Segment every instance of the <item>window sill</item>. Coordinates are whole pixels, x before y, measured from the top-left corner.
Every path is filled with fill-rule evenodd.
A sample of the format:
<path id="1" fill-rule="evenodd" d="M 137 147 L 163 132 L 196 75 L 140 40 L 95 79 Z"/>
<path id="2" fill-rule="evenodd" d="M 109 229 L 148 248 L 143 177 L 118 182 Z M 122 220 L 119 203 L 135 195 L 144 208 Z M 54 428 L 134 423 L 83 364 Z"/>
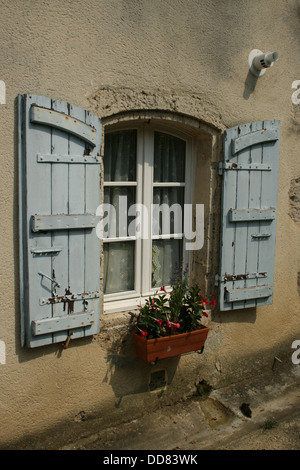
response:
<path id="1" fill-rule="evenodd" d="M 134 310 L 138 309 L 139 306 L 144 305 L 149 296 L 154 296 L 159 292 L 159 289 L 152 289 L 151 291 L 147 292 L 142 295 L 128 296 L 128 298 L 124 297 L 120 299 L 121 298 L 112 297 L 110 301 L 108 295 L 104 300 L 104 310 L 103 308 L 104 315 L 111 314 L 124 311 Z M 166 293 L 172 290 L 170 287 L 166 287 Z"/>

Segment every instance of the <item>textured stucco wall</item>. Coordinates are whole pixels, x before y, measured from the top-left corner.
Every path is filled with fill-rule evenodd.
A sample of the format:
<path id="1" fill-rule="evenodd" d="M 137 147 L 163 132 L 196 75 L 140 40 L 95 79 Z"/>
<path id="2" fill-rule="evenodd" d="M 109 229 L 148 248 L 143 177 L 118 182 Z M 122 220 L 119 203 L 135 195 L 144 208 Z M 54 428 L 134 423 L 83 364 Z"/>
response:
<path id="1" fill-rule="evenodd" d="M 298 187 L 300 174 L 299 153 L 300 107 L 291 102 L 292 82 L 300 78 L 300 1 L 254 0 L 203 1 L 191 0 L 86 0 L 48 0 L 1 0 L 0 5 L 0 43 L 1 79 L 6 83 L 6 104 L 0 104 L 0 150 L 1 166 L 0 179 L 1 249 L 0 280 L 1 284 L 0 339 L 6 345 L 6 364 L 1 364 L 0 385 L 0 443 L 21 439 L 52 427 L 101 414 L 104 421 L 132 415 L 192 393 L 198 381 L 203 378 L 216 385 L 250 375 L 271 364 L 274 355 L 290 360 L 292 340 L 300 338 L 298 281 L 300 272 Z M 248 311 L 213 314 L 209 321 L 212 333 L 204 356 L 192 355 L 163 362 L 159 367 L 167 371 L 168 384 L 163 393 L 149 392 L 147 388 L 152 366 L 144 366 L 135 359 L 130 338 L 123 327 L 126 316 L 119 314 L 102 320 L 102 334 L 92 340 L 79 340 L 63 352 L 59 345 L 32 350 L 20 349 L 18 249 L 17 127 L 16 98 L 19 93 L 33 93 L 64 100 L 92 111 L 111 122 L 114 115 L 135 110 L 159 110 L 166 113 L 175 112 L 182 116 L 196 118 L 212 129 L 216 145 L 220 134 L 225 128 L 253 121 L 276 119 L 281 120 L 281 138 L 274 296 L 273 306 Z M 279 62 L 262 77 L 256 80 L 249 74 L 247 60 L 249 52 L 255 48 L 279 51 Z M 213 171 L 210 175 L 211 186 L 217 185 Z M 211 204 L 216 204 L 212 194 Z"/>

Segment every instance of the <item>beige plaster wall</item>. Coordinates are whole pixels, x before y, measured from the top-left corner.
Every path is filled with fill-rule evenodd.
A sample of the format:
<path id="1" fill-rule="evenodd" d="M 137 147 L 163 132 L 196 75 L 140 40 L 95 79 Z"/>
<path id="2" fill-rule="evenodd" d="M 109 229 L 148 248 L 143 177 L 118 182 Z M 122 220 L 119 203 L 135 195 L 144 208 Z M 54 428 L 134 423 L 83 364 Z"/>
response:
<path id="1" fill-rule="evenodd" d="M 291 102 L 292 82 L 300 78 L 300 36 L 300 2 L 295 0 L 282 1 L 210 0 L 109 0 L 50 0 L 0 0 L 1 78 L 6 84 L 6 104 L 0 104 L 0 181 L 1 249 L 0 280 L 1 284 L 0 339 L 6 345 L 6 364 L 0 364 L 0 445 L 17 440 L 26 442 L 29 436 L 83 419 L 102 415 L 103 424 L 112 420 L 120 420 L 195 392 L 197 383 L 204 378 L 215 386 L 243 378 L 271 366 L 274 355 L 290 361 L 292 340 L 300 339 L 298 275 L 300 271 L 299 220 L 290 214 L 295 202 L 295 181 L 300 175 L 299 152 L 300 108 Z M 273 306 L 253 310 L 222 313 L 214 312 L 208 322 L 211 327 L 210 339 L 203 357 L 194 354 L 163 362 L 155 368 L 166 369 L 167 386 L 158 392 L 149 392 L 149 381 L 154 368 L 139 363 L 135 357 L 130 339 L 124 326 L 126 315 L 119 314 L 102 319 L 102 333 L 92 340 L 79 340 L 63 352 L 60 345 L 30 350 L 20 348 L 18 249 L 17 124 L 16 98 L 19 93 L 33 93 L 64 100 L 88 109 L 109 120 L 116 114 L 137 110 L 160 110 L 167 113 L 174 112 L 198 119 L 204 129 L 210 129 L 214 139 L 212 151 L 217 159 L 220 133 L 227 127 L 258 120 L 280 119 L 281 123 L 281 148 L 278 202 L 278 221 Z M 255 48 L 279 51 L 279 62 L 262 77 L 256 80 L 249 74 L 247 60 L 249 52 Z M 218 214 L 218 183 L 212 165 L 208 172 L 210 180 L 210 203 Z"/>

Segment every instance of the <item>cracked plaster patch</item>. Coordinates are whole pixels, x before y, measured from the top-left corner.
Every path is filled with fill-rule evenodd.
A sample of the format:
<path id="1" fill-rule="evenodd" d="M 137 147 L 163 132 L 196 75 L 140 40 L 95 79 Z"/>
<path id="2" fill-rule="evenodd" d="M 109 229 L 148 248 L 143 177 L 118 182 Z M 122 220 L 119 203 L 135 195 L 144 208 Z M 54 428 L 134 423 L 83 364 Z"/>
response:
<path id="1" fill-rule="evenodd" d="M 296 222 L 300 222 L 300 177 L 293 179 L 291 182 L 289 193 L 290 203 L 290 209 L 289 214 L 292 219 Z"/>

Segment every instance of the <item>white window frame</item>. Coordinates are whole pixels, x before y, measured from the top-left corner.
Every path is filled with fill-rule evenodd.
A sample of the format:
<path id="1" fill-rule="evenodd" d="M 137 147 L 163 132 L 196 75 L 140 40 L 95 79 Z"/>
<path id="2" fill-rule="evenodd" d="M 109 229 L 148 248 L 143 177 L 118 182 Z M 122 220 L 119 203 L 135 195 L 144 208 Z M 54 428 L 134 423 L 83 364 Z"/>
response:
<path id="1" fill-rule="evenodd" d="M 149 233 L 152 233 L 151 218 L 151 208 L 154 186 L 185 186 L 185 195 L 184 204 L 192 204 L 193 198 L 193 180 L 195 159 L 193 138 L 186 133 L 176 130 L 166 123 L 156 123 L 151 121 L 150 123 L 146 122 L 128 122 L 112 127 L 105 133 L 123 130 L 135 129 L 137 132 L 137 163 L 136 182 L 104 182 L 104 187 L 113 186 L 137 186 L 136 199 L 136 204 L 143 204 L 147 206 L 148 210 L 148 225 Z M 123 311 L 134 309 L 143 304 L 146 298 L 156 292 L 160 287 L 151 288 L 152 258 L 152 238 L 145 239 L 130 237 L 123 237 L 114 239 L 105 238 L 102 243 L 112 243 L 116 241 L 135 240 L 135 279 L 134 281 L 135 289 L 130 291 L 108 294 L 104 294 L 104 314 Z M 184 140 L 186 144 L 185 179 L 185 183 L 153 183 L 154 153 L 154 134 L 156 131 L 165 133 Z M 183 235 L 183 265 L 190 264 L 190 260 L 191 252 L 184 249 L 185 240 Z M 165 286 L 167 291 L 169 286 Z"/>

